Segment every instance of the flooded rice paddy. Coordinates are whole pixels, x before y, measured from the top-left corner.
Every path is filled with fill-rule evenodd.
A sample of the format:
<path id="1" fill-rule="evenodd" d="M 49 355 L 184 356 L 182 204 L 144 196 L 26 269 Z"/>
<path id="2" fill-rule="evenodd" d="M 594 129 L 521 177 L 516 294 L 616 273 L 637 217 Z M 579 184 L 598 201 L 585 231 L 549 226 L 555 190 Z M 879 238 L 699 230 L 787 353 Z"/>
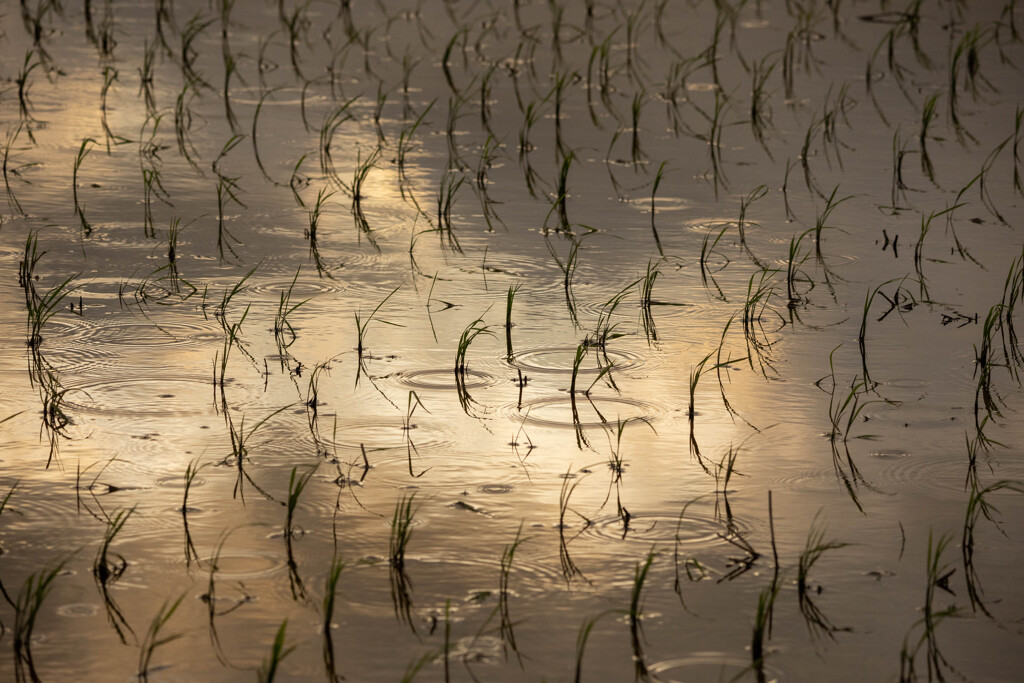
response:
<path id="1" fill-rule="evenodd" d="M 1013 680 L 1024 662 L 1022 355 L 1015 328 L 1024 291 L 1021 176 L 1023 31 L 1014 2 L 455 1 L 391 2 L 27 2 L 7 4 L 0 19 L 4 191 L 0 232 L 0 459 L 0 678 L 7 680 L 353 680 L 604 681 Z"/>

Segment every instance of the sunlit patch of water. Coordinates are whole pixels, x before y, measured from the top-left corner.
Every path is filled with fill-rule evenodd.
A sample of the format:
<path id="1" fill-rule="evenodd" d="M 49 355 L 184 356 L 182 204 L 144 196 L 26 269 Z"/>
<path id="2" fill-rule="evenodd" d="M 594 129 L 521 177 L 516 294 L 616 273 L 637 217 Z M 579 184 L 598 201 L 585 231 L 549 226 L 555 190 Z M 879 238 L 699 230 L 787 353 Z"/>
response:
<path id="1" fill-rule="evenodd" d="M 510 363 L 515 367 L 528 372 L 564 374 L 572 374 L 577 351 L 574 347 L 547 347 L 516 352 Z M 599 349 L 588 353 L 578 367 L 578 373 L 589 375 L 602 372 L 611 366 L 616 370 L 628 370 L 642 366 L 645 360 L 641 355 L 627 351 Z"/>
<path id="2" fill-rule="evenodd" d="M 393 374 L 388 377 L 399 384 L 413 389 L 426 390 L 455 390 L 458 386 L 454 369 L 425 370 L 405 371 Z M 481 371 L 468 369 L 460 373 L 464 379 L 460 380 L 462 386 L 468 390 L 476 389 L 496 385 L 499 381 L 497 377 Z"/>
<path id="3" fill-rule="evenodd" d="M 526 424 L 546 427 L 591 429 L 598 428 L 613 428 L 619 421 L 640 420 L 651 422 L 655 421 L 667 414 L 669 408 L 652 402 L 619 396 L 578 396 L 574 402 L 569 396 L 553 396 L 526 401 L 522 404 L 506 405 L 500 410 L 506 414 L 517 416 Z"/>
<path id="4" fill-rule="evenodd" d="M 141 375 L 129 378 L 84 381 L 74 384 L 67 396 L 66 403 L 71 410 L 126 415 L 194 416 L 212 414 L 211 399 L 213 395 L 211 382 L 208 378 L 161 375 Z"/>

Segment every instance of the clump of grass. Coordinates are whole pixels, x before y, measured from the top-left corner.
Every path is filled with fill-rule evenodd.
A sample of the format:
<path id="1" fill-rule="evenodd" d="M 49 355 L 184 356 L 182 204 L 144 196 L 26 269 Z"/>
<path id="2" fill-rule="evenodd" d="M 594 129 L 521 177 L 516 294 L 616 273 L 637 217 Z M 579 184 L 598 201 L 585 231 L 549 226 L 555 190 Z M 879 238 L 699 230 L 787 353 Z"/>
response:
<path id="1" fill-rule="evenodd" d="M 511 649 L 522 664 L 522 659 L 515 636 L 514 624 L 510 614 L 510 599 L 511 595 L 510 584 L 511 571 L 517 549 L 530 538 L 522 536 L 522 525 L 521 523 L 512 542 L 504 547 L 500 563 L 499 592 L 497 611 L 500 619 L 500 635 L 507 658 L 509 649 Z"/>
<path id="2" fill-rule="evenodd" d="M 10 185 L 10 179 L 12 175 L 26 183 L 30 182 L 20 175 L 27 169 L 38 165 L 38 163 L 13 163 L 11 153 L 21 132 L 25 127 L 25 122 L 19 122 L 15 128 L 8 125 L 2 150 L 2 170 L 8 205 L 13 212 L 19 214 L 25 214 Z"/>
<path id="3" fill-rule="evenodd" d="M 84 138 L 81 143 L 74 161 L 72 183 L 74 210 L 75 215 L 79 220 L 82 232 L 85 236 L 89 236 L 92 231 L 92 226 L 85 217 L 84 208 L 79 201 L 78 192 L 78 176 L 81 166 L 89 152 L 91 145 L 97 144 L 96 140 L 92 138 Z"/>
<path id="4" fill-rule="evenodd" d="M 212 163 L 212 169 L 217 178 L 217 217 L 218 223 L 217 246 L 221 261 L 225 258 L 224 251 L 226 247 L 233 257 L 237 257 L 232 245 L 240 243 L 226 227 L 226 211 L 229 204 L 233 204 L 244 209 L 246 206 L 239 197 L 241 190 L 238 184 L 240 176 L 230 177 L 223 172 L 221 162 L 242 140 L 242 136 L 235 134 L 224 145 L 216 158 Z"/>
<path id="5" fill-rule="evenodd" d="M 650 674 L 644 659 L 644 654 L 642 644 L 643 634 L 641 621 L 643 617 L 642 591 L 650 569 L 656 554 L 653 547 L 643 562 L 636 565 L 632 587 L 630 606 L 627 614 L 630 631 L 630 637 L 635 669 L 635 676 L 637 680 L 647 681 L 651 680 Z"/>
<path id="6" fill-rule="evenodd" d="M 1024 494 L 1024 484 L 1018 481 L 1008 480 L 1000 480 L 982 488 L 976 481 L 972 481 L 970 493 L 966 508 L 961 541 L 961 552 L 969 601 L 973 611 L 981 611 L 991 619 L 995 619 L 984 601 L 982 588 L 974 563 L 975 539 L 975 529 L 982 516 L 992 522 L 1005 535 L 997 520 L 998 509 L 987 499 L 990 495 L 1001 492 L 1012 492 Z"/>
<path id="7" fill-rule="evenodd" d="M 413 522 L 418 506 L 414 506 L 415 493 L 408 496 L 402 495 L 397 504 L 391 520 L 391 531 L 389 545 L 389 574 L 392 598 L 396 616 L 400 622 L 406 623 L 415 634 L 415 627 L 411 617 L 412 601 L 409 593 L 412 585 L 406 571 L 406 551 L 414 532 Z"/>
<path id="8" fill-rule="evenodd" d="M 818 258 L 821 259 L 821 237 L 823 230 L 836 228 L 827 224 L 830 216 L 837 207 L 844 202 L 852 198 L 852 194 L 837 200 L 835 197 L 839 188 L 838 184 L 826 200 L 826 206 L 817 214 L 814 228 L 813 228 L 815 240 L 815 251 Z"/>
<path id="9" fill-rule="evenodd" d="M 506 320 L 505 324 L 506 338 L 506 361 L 511 362 L 514 356 L 512 343 L 511 330 L 513 326 L 512 321 L 512 310 L 515 297 L 523 283 L 517 283 L 510 286 L 507 293 L 506 302 Z"/>
<path id="10" fill-rule="evenodd" d="M 163 635 L 163 630 L 174 614 L 187 594 L 183 593 L 175 601 L 165 600 L 152 620 L 141 644 L 138 671 L 138 676 L 141 681 L 145 682 L 149 680 L 149 674 L 154 668 L 151 664 L 154 653 L 159 648 L 181 638 L 185 634 L 179 633 Z"/>
<path id="11" fill-rule="evenodd" d="M 318 467 L 314 466 L 305 473 L 300 475 L 297 472 L 297 468 L 293 468 L 290 475 L 286 504 L 286 518 L 283 533 L 286 547 L 287 563 L 289 571 L 289 581 L 292 594 L 294 600 L 305 599 L 306 593 L 304 585 L 299 574 L 293 551 L 292 542 L 296 537 L 302 536 L 305 532 L 302 528 L 296 525 L 294 519 L 300 497 Z"/>
<path id="12" fill-rule="evenodd" d="M 296 303 L 292 303 L 292 294 L 301 270 L 301 265 L 297 270 L 287 290 L 281 292 L 273 328 L 274 333 L 279 349 L 286 349 L 293 344 L 297 337 L 296 331 L 289 320 L 289 316 L 311 299 L 306 299 Z"/>
<path id="13" fill-rule="evenodd" d="M 93 563 L 92 572 L 98 588 L 102 596 L 109 621 L 123 644 L 127 642 L 125 633 L 134 634 L 123 613 L 109 591 L 110 585 L 120 579 L 128 565 L 127 560 L 120 554 L 112 551 L 110 546 L 134 511 L 134 507 L 127 510 L 119 510 L 113 518 L 108 519 L 104 537 Z"/>
<path id="14" fill-rule="evenodd" d="M 767 195 L 769 191 L 767 185 L 760 185 L 754 188 L 741 199 L 739 215 L 737 222 L 737 228 L 740 238 L 741 245 L 746 245 L 745 232 L 747 224 L 746 215 L 750 206 Z"/>
<path id="15" fill-rule="evenodd" d="M 900 681 L 917 681 L 916 663 L 920 649 L 925 648 L 925 660 L 929 680 L 945 680 L 945 670 L 953 673 L 959 677 L 964 678 L 949 662 L 940 649 L 937 637 L 937 627 L 948 618 L 956 616 L 959 612 L 955 604 L 947 607 L 939 607 L 936 603 L 936 588 L 949 592 L 948 580 L 953 571 L 944 561 L 942 556 L 952 540 L 949 535 L 943 535 L 937 541 L 933 537 L 933 533 L 929 532 L 926 562 L 926 577 L 925 600 L 922 609 L 923 615 L 908 631 L 904 639 L 900 654 Z M 916 631 L 921 631 L 916 638 L 912 638 Z"/>
<path id="16" fill-rule="evenodd" d="M 295 649 L 295 645 L 286 647 L 285 643 L 286 636 L 287 618 L 282 622 L 276 633 L 270 652 L 264 659 L 262 664 L 258 672 L 258 680 L 262 683 L 273 683 L 283 660 Z"/>
<path id="17" fill-rule="evenodd" d="M 361 317 L 359 310 L 354 314 L 357 331 L 357 345 L 356 352 L 361 366 L 366 351 L 365 340 L 370 322 L 373 321 L 377 313 L 390 298 L 400 289 L 401 285 L 398 285 L 382 300 L 377 305 L 365 319 Z M 384 320 L 378 320 L 379 323 L 395 326 L 401 326 L 396 323 Z"/>
<path id="18" fill-rule="evenodd" d="M 466 360 L 466 355 L 471 344 L 476 338 L 482 335 L 495 336 L 490 326 L 483 323 L 483 317 L 481 316 L 471 322 L 463 331 L 458 342 L 454 367 L 455 379 L 460 402 L 464 410 L 469 409 L 470 399 L 466 384 L 466 373 L 468 368 Z"/>
<path id="19" fill-rule="evenodd" d="M 332 632 L 332 621 L 336 603 L 338 583 L 345 564 L 341 557 L 335 555 L 332 559 L 332 563 L 325 580 L 325 594 L 323 600 L 323 653 L 326 675 L 332 683 L 345 678 L 337 673 Z"/>
<path id="20" fill-rule="evenodd" d="M 446 169 L 443 173 L 438 190 L 436 202 L 437 206 L 437 231 L 441 239 L 441 247 L 461 253 L 462 249 L 453 230 L 452 213 L 455 201 L 459 191 L 466 180 L 465 176 L 456 173 L 450 169 Z"/>
<path id="21" fill-rule="evenodd" d="M 752 634 L 750 650 L 751 654 L 752 667 L 756 674 L 759 681 L 767 681 L 764 668 L 768 653 L 765 646 L 765 640 L 770 637 L 771 624 L 775 601 L 778 595 L 780 587 L 778 581 L 774 581 L 759 593 Z"/>
<path id="22" fill-rule="evenodd" d="M 821 593 L 821 587 L 813 588 L 809 580 L 810 571 L 826 552 L 845 547 L 849 544 L 831 540 L 825 541 L 825 527 L 819 523 L 820 510 L 812 522 L 804 548 L 799 557 L 797 579 L 797 587 L 800 610 L 812 635 L 818 637 L 823 634 L 834 640 L 836 632 L 849 630 L 850 629 L 835 626 L 826 616 L 813 600 L 813 592 Z"/>
<path id="23" fill-rule="evenodd" d="M 36 671 L 32 649 L 35 628 L 44 602 L 54 587 L 54 580 L 63 573 L 67 560 L 63 560 L 51 567 L 43 569 L 29 575 L 13 602 L 13 606 L 15 614 L 12 635 L 15 671 L 17 680 L 27 680 L 36 681 L 41 680 Z"/>

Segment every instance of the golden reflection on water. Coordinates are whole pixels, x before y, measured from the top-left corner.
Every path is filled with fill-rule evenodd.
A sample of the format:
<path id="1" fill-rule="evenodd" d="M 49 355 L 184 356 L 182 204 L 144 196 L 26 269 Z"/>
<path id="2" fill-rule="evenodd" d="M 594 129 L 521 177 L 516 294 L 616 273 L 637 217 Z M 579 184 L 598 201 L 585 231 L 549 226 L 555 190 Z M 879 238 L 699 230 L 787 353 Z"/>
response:
<path id="1" fill-rule="evenodd" d="M 914 89 L 891 73 L 863 88 L 864 61 L 898 16 L 836 6 L 839 23 L 786 15 L 791 6 L 736 7 L 738 39 L 722 36 L 711 64 L 676 53 L 707 42 L 707 28 L 732 16 L 727 5 L 596 5 L 592 18 L 570 3 L 462 4 L 351 8 L 358 41 L 343 48 L 346 7 L 279 4 L 299 28 L 295 54 L 274 4 L 235 6 L 227 32 L 238 61 L 230 83 L 236 127 L 226 119 L 220 22 L 201 2 L 162 18 L 173 50 L 154 52 L 154 111 L 147 111 L 138 71 L 160 7 L 92 7 L 97 27 L 115 25 L 113 58 L 100 58 L 86 37 L 81 7 L 40 4 L 46 13 L 39 47 L 13 13 L 0 20 L 11 56 L 45 47 L 53 59 L 29 73 L 33 141 L 23 127 L 9 157 L 18 168 L 0 232 L 2 356 L 0 402 L 3 455 L 0 581 L 14 599 L 32 574 L 62 563 L 31 643 L 43 678 L 134 676 L 153 616 L 183 594 L 157 655 L 160 675 L 250 680 L 287 618 L 287 675 L 325 679 L 325 587 L 335 558 L 345 561 L 329 625 L 340 672 L 359 680 L 394 680 L 418 660 L 436 678 L 446 654 L 481 680 L 568 679 L 580 627 L 599 615 L 585 652 L 585 670 L 608 680 L 680 671 L 710 680 L 726 669 L 760 678 L 750 658 L 750 622 L 779 561 L 782 580 L 763 678 L 893 677 L 901 635 L 914 634 L 924 587 L 956 585 L 938 601 L 967 613 L 969 568 L 950 545 L 942 561 L 962 570 L 925 586 L 928 540 L 962 532 L 976 393 L 981 326 L 1021 248 L 1011 154 L 1017 74 L 985 45 L 983 73 L 1002 89 L 959 110 L 977 143 L 958 145 L 953 121 L 936 117 L 929 137 L 936 178 L 919 171 L 921 99 L 933 92 L 949 98 L 945 75 L 900 52 L 901 69 L 914 69 Z M 976 613 L 938 628 L 945 651 L 970 675 L 999 677 L 1012 669 L 1015 632 Z M 1012 356 L 993 366 L 1003 404 L 983 431 L 1007 447 L 986 452 L 982 482 L 1021 479 Z M 1020 602 L 1019 552 L 980 526 L 975 550 L 989 605 L 1004 622 Z M 79 272 L 35 348 L 25 345 L 25 291 L 15 273 L 31 234 L 39 237 L 36 295 Z M 811 625 L 794 576 L 815 530 L 836 543 L 810 571 L 813 598 L 839 631 Z M 747 121 L 754 54 L 768 82 L 771 122 L 762 146 Z M 952 34 L 944 10 L 926 5 L 925 49 L 960 38 L 975 18 L 965 9 Z M 631 640 L 624 610 L 648 553 L 654 553 L 641 604 L 645 638 Z M 404 562 L 395 559 L 394 514 L 403 498 L 415 511 Z M 45 378 L 53 378 L 68 423 L 48 442 Z M 212 87 L 188 87 L 179 52 L 193 23 L 196 70 Z M 981 199 L 957 192 L 1003 143 Z M 961 201 L 970 202 L 931 232 L 914 260 L 923 217 Z M 162 190 L 150 198 L 155 238 L 145 235 L 144 173 L 159 171 Z M 93 233 L 84 235 L 72 198 L 74 158 L 89 137 L 76 188 Z M 0 117 L 13 136 L 20 118 L 16 87 L 0 103 Z M 995 491 L 1010 540 L 1022 501 Z M 792 94 L 771 51 L 797 49 Z M 352 201 L 353 173 L 380 145 L 382 153 Z M 813 231 L 834 187 L 838 198 L 817 251 Z M 1020 42 L 989 32 L 1004 54 L 1019 60 Z M 107 566 L 93 558 L 120 518 Z M 0 677 L 26 674 L 18 647 Z M 520 532 L 502 604 L 501 568 Z M 311 248 L 312 211 L 320 191 L 327 195 Z M 105 67 L 118 71 L 100 110 Z M 657 270 L 646 311 L 641 280 Z M 0 602 L 0 620 L 17 626 L 12 605 Z M 505 328 L 507 293 L 517 286 L 507 338 Z M 510 626 L 526 657 L 512 663 Z M 170 229 L 183 225 L 170 267 Z M 450 189 L 451 231 L 441 215 Z M 906 187 L 889 176 L 900 162 Z M 864 316 L 864 294 L 880 291 Z M 331 133 L 330 160 L 319 148 Z"/>

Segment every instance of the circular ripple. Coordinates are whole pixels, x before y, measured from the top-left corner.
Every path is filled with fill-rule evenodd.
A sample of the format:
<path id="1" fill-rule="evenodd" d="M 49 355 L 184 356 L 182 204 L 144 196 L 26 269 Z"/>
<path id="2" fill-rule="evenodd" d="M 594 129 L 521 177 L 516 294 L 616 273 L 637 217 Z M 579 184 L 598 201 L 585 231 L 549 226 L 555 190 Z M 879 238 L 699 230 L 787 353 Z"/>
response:
<path id="1" fill-rule="evenodd" d="M 634 540 L 648 544 L 652 542 L 663 543 L 674 543 L 678 540 L 679 544 L 688 546 L 731 545 L 719 536 L 726 533 L 726 527 L 722 520 L 716 519 L 713 514 L 700 513 L 687 510 L 680 523 L 679 515 L 637 514 L 631 517 L 628 531 L 625 536 L 625 540 Z M 590 537 L 611 541 L 624 540 L 622 519 L 615 515 L 593 519 L 591 524 L 580 532 L 580 538 Z M 744 536 L 751 531 L 751 526 L 740 519 L 733 516 L 733 526 Z"/>
<path id="2" fill-rule="evenodd" d="M 537 373 L 572 374 L 577 348 L 565 346 L 535 349 L 517 353 L 511 362 L 514 367 L 524 370 Z M 621 351 L 610 350 L 606 352 L 590 354 L 584 360 L 579 369 L 579 373 L 598 373 L 607 368 L 609 360 L 617 370 L 632 369 L 644 364 L 644 359 L 637 354 Z"/>
<path id="3" fill-rule="evenodd" d="M 872 485 L 883 491 L 897 493 L 909 490 L 946 494 L 952 496 L 962 495 L 966 470 L 966 456 L 958 451 L 943 452 L 932 448 L 918 455 L 902 449 L 877 449 L 871 453 L 869 458 L 863 458 L 858 462 L 861 472 Z"/>
<path id="4" fill-rule="evenodd" d="M 908 378 L 898 378 L 880 382 L 883 386 L 901 389 L 924 389 L 931 385 L 929 381 L 924 379 Z"/>
<path id="5" fill-rule="evenodd" d="M 255 551 L 251 552 L 243 551 L 224 551 L 217 557 L 217 578 L 224 580 L 239 580 L 252 579 L 270 576 L 284 569 L 285 561 L 283 557 L 267 552 Z"/>
<path id="6" fill-rule="evenodd" d="M 495 484 L 489 484 L 485 485 L 481 485 L 477 489 L 479 492 L 487 494 L 507 494 L 514 491 L 515 487 L 511 485 Z"/>
<path id="7" fill-rule="evenodd" d="M 666 409 L 647 402 L 621 397 L 589 398 L 578 396 L 576 402 L 576 419 L 574 419 L 572 402 L 568 396 L 555 396 L 536 400 L 525 403 L 521 409 L 516 405 L 509 406 L 506 410 L 526 423 L 539 426 L 573 428 L 577 425 L 582 428 L 593 428 L 607 426 L 621 421 L 640 419 L 652 421 L 664 415 Z"/>
<path id="8" fill-rule="evenodd" d="M 709 652 L 698 652 L 684 657 L 652 663 L 648 667 L 649 672 L 655 675 L 656 679 L 665 683 L 699 680 L 738 680 L 750 669 L 750 661 L 723 653 Z M 764 669 L 766 680 L 777 681 L 781 680 L 781 672 L 767 665 Z"/>
<path id="9" fill-rule="evenodd" d="M 391 376 L 395 381 L 410 388 L 427 390 L 434 389 L 456 389 L 456 384 L 453 369 L 437 369 L 416 371 L 400 372 Z M 484 372 L 468 369 L 464 372 L 465 378 L 465 389 L 473 389 L 496 385 L 499 381 L 494 376 Z"/>
<path id="10" fill-rule="evenodd" d="M 411 429 L 406 429 L 403 420 L 398 419 L 386 421 L 367 422 L 345 425 L 339 424 L 333 439 L 325 439 L 326 446 L 359 451 L 363 447 L 369 452 L 375 451 L 401 449 L 405 450 L 410 443 L 419 451 L 449 446 L 454 443 L 449 436 L 437 427 L 423 422 L 414 422 Z"/>
<path id="11" fill-rule="evenodd" d="M 70 409 L 111 414 L 156 416 L 197 415 L 208 413 L 211 393 L 209 379 L 152 376 L 123 379 L 100 380 L 74 386 L 67 396 L 66 402 Z"/>
<path id="12" fill-rule="evenodd" d="M 221 330 L 208 324 L 194 324 L 179 322 L 160 324 L 147 321 L 132 320 L 124 322 L 111 324 L 73 323 L 63 322 L 63 332 L 77 344 L 94 345 L 107 345 L 137 347 L 150 347 L 184 345 L 198 343 L 221 343 L 223 336 Z"/>
<path id="13" fill-rule="evenodd" d="M 62 373 L 69 375 L 77 375 L 116 372 L 123 372 L 123 358 L 119 357 L 108 349 L 103 348 L 72 345 L 64 346 L 52 346 L 44 341 L 43 349 L 46 360 L 50 362 Z"/>
<path id="14" fill-rule="evenodd" d="M 263 300 L 268 299 L 279 301 L 281 293 L 287 293 L 291 288 L 291 301 L 296 302 L 322 295 L 341 293 L 349 288 L 347 283 L 335 279 L 297 280 L 292 288 L 292 279 L 287 277 L 261 280 L 246 288 L 245 292 Z"/>
<path id="15" fill-rule="evenodd" d="M 73 603 L 60 606 L 55 612 L 62 617 L 90 617 L 99 614 L 99 608 L 96 604 L 82 603 Z"/>
<path id="16" fill-rule="evenodd" d="M 869 407 L 864 412 L 866 419 L 908 427 L 916 427 L 937 428 L 961 425 L 963 421 L 963 411 L 953 411 L 937 406 L 915 401 L 902 403 L 897 405 L 879 403 Z"/>

